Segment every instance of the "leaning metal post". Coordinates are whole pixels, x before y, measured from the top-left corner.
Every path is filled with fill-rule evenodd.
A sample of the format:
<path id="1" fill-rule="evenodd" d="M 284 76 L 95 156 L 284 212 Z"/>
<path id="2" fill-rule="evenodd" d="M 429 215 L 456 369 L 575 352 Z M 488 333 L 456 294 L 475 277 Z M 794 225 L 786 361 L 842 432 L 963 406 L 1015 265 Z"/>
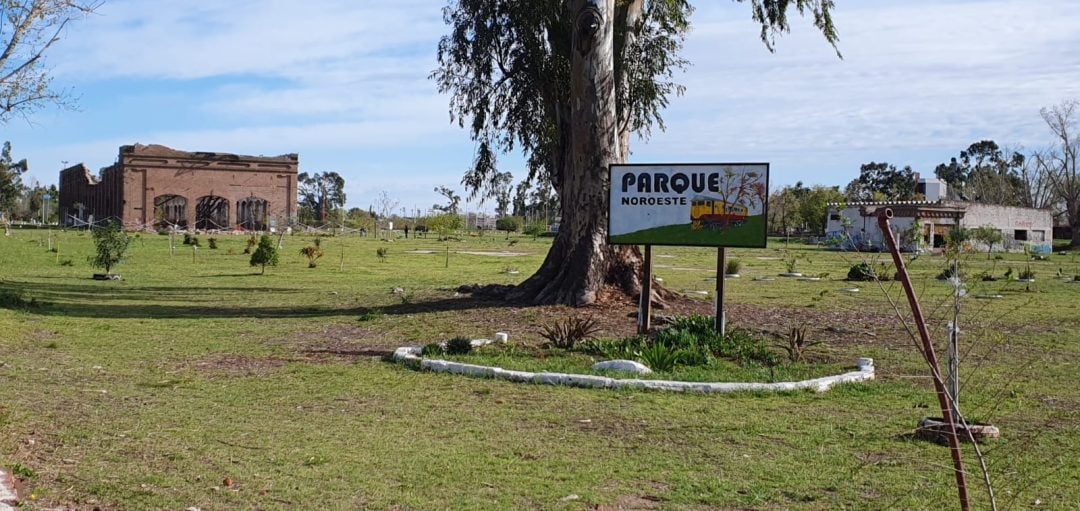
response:
<path id="1" fill-rule="evenodd" d="M 887 243 L 897 270 L 897 278 L 903 285 L 923 347 L 925 359 L 930 367 L 944 423 L 948 429 L 948 437 L 961 508 L 964 511 L 968 511 L 970 506 L 965 473 L 955 422 L 952 411 L 952 402 L 948 396 L 940 374 L 938 361 L 929 334 L 926 322 L 895 238 L 889 224 L 889 219 L 893 217 L 892 209 L 884 208 L 878 211 L 878 222 L 883 238 Z"/>

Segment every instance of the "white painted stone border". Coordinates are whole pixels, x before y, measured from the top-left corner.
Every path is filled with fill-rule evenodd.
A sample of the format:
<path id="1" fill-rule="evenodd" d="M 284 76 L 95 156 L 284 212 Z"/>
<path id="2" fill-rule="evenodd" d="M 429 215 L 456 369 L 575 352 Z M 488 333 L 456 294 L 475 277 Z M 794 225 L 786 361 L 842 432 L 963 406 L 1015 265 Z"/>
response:
<path id="1" fill-rule="evenodd" d="M 662 380 L 620 379 L 594 375 L 520 371 L 435 359 L 422 359 L 420 347 L 402 347 L 395 350 L 393 360 L 424 370 L 506 380 L 511 382 L 574 386 L 579 387 L 619 389 L 623 388 L 659 390 L 681 392 L 726 393 L 743 391 L 780 392 L 810 389 L 820 393 L 840 384 L 867 381 L 875 379 L 873 358 L 859 358 L 857 362 L 858 371 L 801 381 L 768 383 L 747 383 L 743 382 L 725 383 L 690 382 Z M 485 345 L 491 341 L 473 341 L 474 345 Z"/>
<path id="2" fill-rule="evenodd" d="M 15 507 L 18 503 L 18 499 L 14 489 L 12 476 L 8 473 L 0 469 L 0 511 L 15 511 Z"/>

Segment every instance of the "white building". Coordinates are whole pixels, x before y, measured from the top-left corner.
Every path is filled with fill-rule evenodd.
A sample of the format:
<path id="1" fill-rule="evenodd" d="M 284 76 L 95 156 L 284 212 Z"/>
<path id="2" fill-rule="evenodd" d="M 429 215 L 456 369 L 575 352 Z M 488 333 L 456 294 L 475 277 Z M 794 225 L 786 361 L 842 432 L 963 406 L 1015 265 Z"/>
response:
<path id="1" fill-rule="evenodd" d="M 943 200 L 938 202 L 920 201 L 838 203 L 830 204 L 826 229 L 826 238 L 845 249 L 876 250 L 885 249 L 877 218 L 879 209 L 891 208 L 894 213 L 890 223 L 902 250 L 908 251 L 941 249 L 946 235 L 957 226 L 969 229 L 990 225 L 1002 232 L 1004 242 L 993 246 L 994 250 L 1021 251 L 1026 244 L 1033 253 L 1051 253 L 1052 247 L 1053 215 L 1047 210 Z M 978 242 L 972 241 L 973 248 L 978 248 Z"/>

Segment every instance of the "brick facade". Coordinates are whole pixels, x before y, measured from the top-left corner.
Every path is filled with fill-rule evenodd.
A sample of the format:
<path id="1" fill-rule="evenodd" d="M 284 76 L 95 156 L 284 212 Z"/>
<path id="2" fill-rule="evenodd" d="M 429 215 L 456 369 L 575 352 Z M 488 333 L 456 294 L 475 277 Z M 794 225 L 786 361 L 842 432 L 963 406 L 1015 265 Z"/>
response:
<path id="1" fill-rule="evenodd" d="M 117 162 L 102 170 L 100 181 L 82 164 L 61 170 L 59 203 L 64 225 L 75 225 L 92 220 L 118 219 L 129 229 L 153 229 L 173 226 L 183 229 L 218 230 L 263 230 L 295 223 L 297 204 L 298 155 L 292 154 L 272 157 L 248 156 L 220 153 L 178 151 L 161 145 L 137 145 L 120 147 Z"/>

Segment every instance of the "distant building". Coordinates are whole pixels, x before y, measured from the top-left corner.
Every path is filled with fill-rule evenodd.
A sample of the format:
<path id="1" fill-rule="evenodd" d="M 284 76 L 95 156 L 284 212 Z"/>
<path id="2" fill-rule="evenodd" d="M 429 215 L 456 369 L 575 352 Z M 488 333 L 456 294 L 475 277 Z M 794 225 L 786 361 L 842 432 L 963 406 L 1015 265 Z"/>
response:
<path id="1" fill-rule="evenodd" d="M 1052 249 L 1053 220 L 1050 211 L 1037 209 L 943 200 L 938 202 L 920 201 L 837 203 L 829 205 L 826 237 L 843 248 L 884 250 L 882 232 L 878 227 L 877 216 L 879 209 L 891 208 L 894 216 L 889 223 L 904 251 L 941 249 L 944 245 L 945 236 L 955 227 L 972 228 L 990 226 L 1002 231 L 1004 243 L 995 245 L 994 250 L 1019 251 L 1026 245 L 1035 253 L 1049 253 Z"/>
<path id="2" fill-rule="evenodd" d="M 295 221 L 297 205 L 298 154 L 290 154 L 271 157 L 238 155 L 222 153 L 178 151 L 164 146 L 135 144 L 120 147 L 117 162 L 106 168 L 96 178 L 82 163 L 60 171 L 59 206 L 63 225 L 83 225 L 111 219 L 120 221 L 129 229 L 266 230 L 272 227 L 289 225 Z"/>

